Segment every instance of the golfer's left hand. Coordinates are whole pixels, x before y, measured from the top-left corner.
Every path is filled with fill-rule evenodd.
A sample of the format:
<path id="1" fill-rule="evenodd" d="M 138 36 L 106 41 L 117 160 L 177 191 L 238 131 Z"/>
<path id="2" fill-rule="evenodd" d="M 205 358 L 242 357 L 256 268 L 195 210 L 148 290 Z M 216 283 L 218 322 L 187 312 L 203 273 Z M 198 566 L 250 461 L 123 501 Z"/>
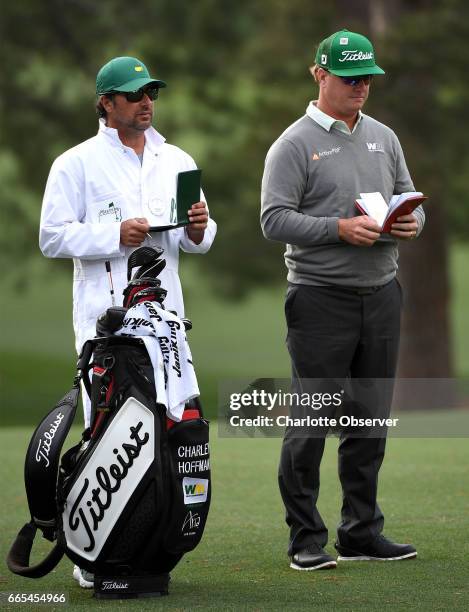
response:
<path id="1" fill-rule="evenodd" d="M 203 239 L 205 230 L 208 224 L 208 212 L 206 203 L 201 201 L 192 205 L 188 212 L 190 223 L 186 228 L 187 233 L 189 237 L 194 243 L 199 244 Z"/>
<path id="2" fill-rule="evenodd" d="M 404 240 L 411 240 L 417 236 L 418 225 L 416 217 L 412 214 L 407 214 L 397 218 L 395 223 L 392 224 L 392 228 L 390 234 L 399 239 Z"/>

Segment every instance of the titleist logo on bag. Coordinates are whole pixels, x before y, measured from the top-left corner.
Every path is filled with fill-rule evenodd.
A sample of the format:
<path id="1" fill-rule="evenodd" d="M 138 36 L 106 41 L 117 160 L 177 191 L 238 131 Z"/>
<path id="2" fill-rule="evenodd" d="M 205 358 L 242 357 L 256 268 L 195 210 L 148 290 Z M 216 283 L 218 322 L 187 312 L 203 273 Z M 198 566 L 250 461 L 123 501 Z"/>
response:
<path id="1" fill-rule="evenodd" d="M 45 464 L 45 468 L 48 468 L 50 464 L 49 458 L 52 442 L 54 438 L 56 433 L 60 426 L 64 418 L 64 414 L 59 411 L 56 416 L 54 422 L 50 424 L 50 428 L 44 432 L 39 440 L 35 456 L 36 462 L 40 463 L 43 460 Z"/>
<path id="2" fill-rule="evenodd" d="M 135 398 L 129 398 L 124 404 L 99 442 L 86 466 L 78 477 L 68 496 L 63 516 L 63 525 L 68 547 L 88 560 L 92 561 L 96 559 L 125 506 L 152 462 L 154 457 L 153 447 L 154 441 L 154 424 L 152 412 Z"/>
<path id="3" fill-rule="evenodd" d="M 101 585 L 101 589 L 104 590 L 124 590 L 129 588 L 129 583 L 127 582 L 119 582 L 111 580 L 104 580 Z"/>

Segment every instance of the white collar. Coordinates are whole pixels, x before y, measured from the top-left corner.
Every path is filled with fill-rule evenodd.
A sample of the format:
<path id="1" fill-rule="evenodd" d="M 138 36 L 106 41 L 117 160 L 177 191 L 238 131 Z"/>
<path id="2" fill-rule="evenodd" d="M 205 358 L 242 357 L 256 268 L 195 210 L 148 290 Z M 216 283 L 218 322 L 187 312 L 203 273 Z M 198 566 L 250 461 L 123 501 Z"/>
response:
<path id="1" fill-rule="evenodd" d="M 144 131 L 145 139 L 145 146 L 152 152 L 156 152 L 157 149 L 163 145 L 166 139 L 152 126 L 151 126 Z M 104 118 L 99 118 L 99 128 L 98 135 L 101 135 L 109 139 L 113 145 L 121 147 L 124 146 L 119 137 L 117 129 L 108 127 L 105 122 Z"/>
<path id="2" fill-rule="evenodd" d="M 359 109 L 358 114 L 358 118 L 351 132 L 347 125 L 344 121 L 338 120 L 321 111 L 317 106 L 317 100 L 310 102 L 306 110 L 306 114 L 327 131 L 329 132 L 333 126 L 337 127 L 341 131 L 346 131 L 346 133 L 353 133 L 363 118 L 363 114 Z M 346 130 L 342 129 L 345 125 Z"/>

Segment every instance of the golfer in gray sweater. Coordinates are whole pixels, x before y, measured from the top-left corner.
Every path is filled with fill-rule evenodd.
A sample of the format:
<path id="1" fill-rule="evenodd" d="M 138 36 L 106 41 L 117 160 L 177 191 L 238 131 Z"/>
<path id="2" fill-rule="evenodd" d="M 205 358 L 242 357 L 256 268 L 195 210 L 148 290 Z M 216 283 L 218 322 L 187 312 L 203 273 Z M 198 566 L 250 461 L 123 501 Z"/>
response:
<path id="1" fill-rule="evenodd" d="M 422 231 L 425 218 L 421 207 L 397 219 L 388 235 L 381 232 L 376 220 L 358 213 L 354 201 L 364 192 L 380 192 L 388 202 L 392 195 L 415 190 L 399 142 L 392 129 L 360 112 L 368 97 L 373 76 L 385 73 L 376 64 L 372 43 L 362 35 L 343 30 L 330 36 L 320 43 L 311 72 L 319 87 L 318 100 L 310 103 L 305 115 L 288 128 L 274 143 L 268 153 L 262 185 L 261 225 L 266 238 L 286 243 L 285 259 L 288 270 L 288 287 L 285 308 L 288 329 L 287 344 L 291 358 L 294 390 L 311 390 L 306 381 L 345 378 L 388 379 L 392 382 L 395 375 L 400 331 L 401 291 L 396 275 L 398 267 L 398 240 L 414 240 Z M 386 432 L 374 437 L 358 437 L 349 430 L 342 430 L 339 448 L 339 474 L 343 491 L 342 517 L 338 530 L 336 545 L 339 561 L 413 558 L 418 554 L 412 545 L 394 543 L 382 535 L 384 518 L 377 502 L 378 473 L 384 456 Z M 306 435 L 291 427 L 286 429 L 279 468 L 279 484 L 290 529 L 289 553 L 292 568 L 302 570 L 334 568 L 337 561 L 325 551 L 328 533 L 317 508 L 320 466 L 327 429 Z M 376 414 L 388 416 L 393 391 L 386 386 L 375 393 Z"/>

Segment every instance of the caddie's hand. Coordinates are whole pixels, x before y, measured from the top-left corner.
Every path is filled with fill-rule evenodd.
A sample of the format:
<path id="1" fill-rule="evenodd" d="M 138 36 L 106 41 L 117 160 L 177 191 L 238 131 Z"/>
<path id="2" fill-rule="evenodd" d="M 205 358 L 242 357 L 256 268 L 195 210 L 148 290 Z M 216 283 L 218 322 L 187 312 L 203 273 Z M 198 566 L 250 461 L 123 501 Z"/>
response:
<path id="1" fill-rule="evenodd" d="M 395 223 L 392 224 L 390 234 L 397 238 L 401 240 L 411 240 L 416 237 L 418 228 L 418 224 L 415 215 L 411 213 L 411 214 L 404 215 L 397 218 Z"/>
<path id="2" fill-rule="evenodd" d="M 120 241 L 122 245 L 132 247 L 137 247 L 141 245 L 147 236 L 150 227 L 146 218 L 132 218 L 121 223 L 120 230 Z"/>
<path id="3" fill-rule="evenodd" d="M 205 230 L 208 224 L 208 210 L 205 202 L 199 202 L 192 205 L 188 212 L 190 223 L 186 228 L 187 235 L 194 243 L 199 244 L 203 239 Z"/>
<path id="4" fill-rule="evenodd" d="M 375 220 L 366 215 L 345 219 L 339 219 L 338 228 L 339 238 L 344 241 L 357 246 L 365 246 L 369 247 L 373 245 L 380 236 L 380 228 Z"/>

